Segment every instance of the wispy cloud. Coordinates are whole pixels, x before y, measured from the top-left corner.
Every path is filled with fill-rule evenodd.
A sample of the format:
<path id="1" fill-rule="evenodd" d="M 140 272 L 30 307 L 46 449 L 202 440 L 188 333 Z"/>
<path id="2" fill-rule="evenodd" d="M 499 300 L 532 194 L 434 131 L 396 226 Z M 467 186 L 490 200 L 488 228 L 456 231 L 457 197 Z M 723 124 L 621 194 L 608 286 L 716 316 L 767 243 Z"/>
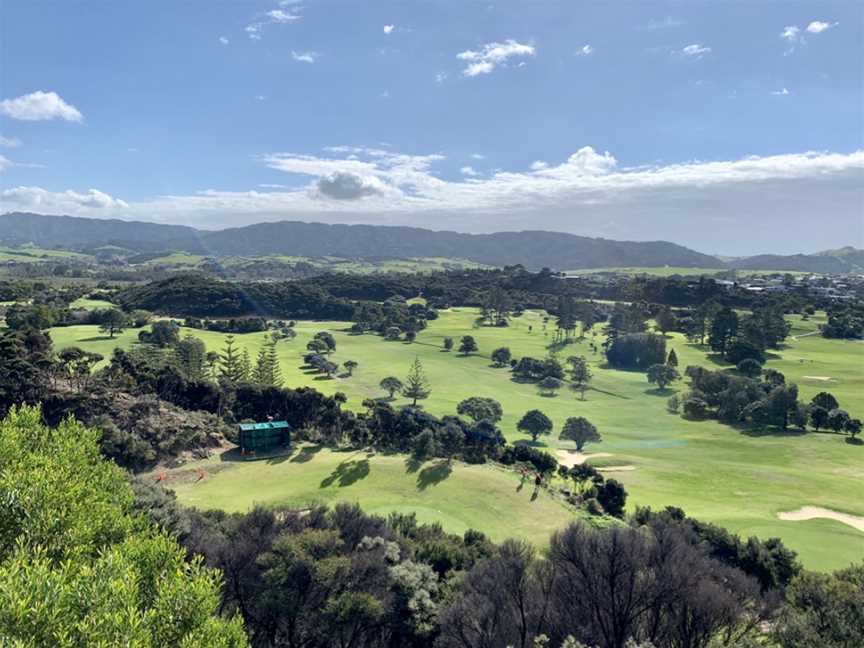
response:
<path id="1" fill-rule="evenodd" d="M 229 40 L 226 36 L 220 36 L 218 39 L 219 43 L 223 45 L 228 45 L 230 41 Z"/>
<path id="2" fill-rule="evenodd" d="M 710 47 L 700 44 L 691 44 L 681 49 L 680 53 L 686 57 L 693 59 L 701 59 L 704 55 L 709 53 L 712 51 Z"/>
<path id="3" fill-rule="evenodd" d="M 509 59 L 516 57 L 520 58 L 528 56 L 533 57 L 537 52 L 532 45 L 522 44 L 512 39 L 508 39 L 502 43 L 494 42 L 485 44 L 478 50 L 467 50 L 457 54 L 457 58 L 468 62 L 468 66 L 463 69 L 462 74 L 468 77 L 473 77 L 490 73 L 499 66 L 506 66 Z"/>
<path id="4" fill-rule="evenodd" d="M 21 141 L 14 137 L 8 138 L 0 135 L 0 146 L 7 148 L 15 148 L 21 145 Z"/>
<path id="5" fill-rule="evenodd" d="M 470 177 L 476 177 L 482 175 L 470 165 L 460 167 L 460 172 L 463 176 Z"/>
<path id="6" fill-rule="evenodd" d="M 806 32 L 813 34 L 819 34 L 824 32 L 840 24 L 837 22 L 811 21 L 806 28 Z"/>
<path id="7" fill-rule="evenodd" d="M 301 20 L 302 16 L 299 12 L 302 8 L 299 2 L 287 2 L 283 1 L 278 3 L 281 8 L 273 9 L 257 15 L 255 19 L 244 28 L 247 35 L 251 40 L 261 40 L 263 28 L 269 24 L 286 24 L 295 22 Z"/>
<path id="8" fill-rule="evenodd" d="M 386 36 L 387 35 L 391 34 L 394 30 L 395 29 L 395 25 L 391 24 L 385 24 L 383 27 L 383 32 Z"/>
<path id="9" fill-rule="evenodd" d="M 67 121 L 79 122 L 83 121 L 83 116 L 79 110 L 72 105 L 66 102 L 55 92 L 37 91 L 17 98 L 0 101 L 0 112 L 13 119 L 28 121 L 39 121 L 59 119 Z"/>
<path id="10" fill-rule="evenodd" d="M 292 50 L 291 55 L 294 61 L 312 64 L 316 62 L 320 55 L 316 52 L 312 51 L 298 52 Z"/>
<path id="11" fill-rule="evenodd" d="M 53 192 L 37 187 L 17 187 L 0 193 L 3 208 L 50 213 L 69 213 L 151 219 L 156 213 L 160 220 L 213 227 L 291 218 L 330 222 L 398 223 L 475 232 L 528 229 L 545 229 L 632 240 L 672 240 L 699 248 L 705 248 L 704 230 L 710 223 L 723 222 L 725 227 L 712 230 L 711 251 L 733 250 L 737 253 L 798 249 L 803 239 L 814 249 L 836 247 L 844 240 L 860 240 L 863 234 L 860 218 L 861 185 L 864 180 L 864 150 L 851 153 L 812 152 L 626 168 L 611 154 L 585 146 L 560 163 L 536 163 L 521 171 L 497 171 L 482 177 L 467 176 L 447 182 L 437 176 L 435 165 L 445 157 L 439 154 L 417 155 L 363 147 L 339 147 L 332 157 L 279 153 L 261 155 L 260 163 L 298 180 L 291 189 L 239 191 L 204 190 L 192 195 L 163 196 L 129 205 L 102 192 Z M 812 216 L 822 212 L 830 204 L 832 228 Z M 744 227 L 749 234 L 744 241 L 739 234 Z"/>
<path id="12" fill-rule="evenodd" d="M 772 91 L 771 94 L 777 96 L 786 96 L 791 94 L 789 90 L 785 87 L 781 88 L 783 89 Z"/>
<path id="13" fill-rule="evenodd" d="M 594 52 L 594 48 L 589 44 L 586 44 L 580 48 L 575 53 L 580 56 L 589 56 Z"/>
<path id="14" fill-rule="evenodd" d="M 795 43 L 799 41 L 801 35 L 801 31 L 799 27 L 794 25 L 789 25 L 784 28 L 780 34 L 780 37 L 789 43 Z"/>
<path id="15" fill-rule="evenodd" d="M 668 16 L 659 20 L 652 20 L 647 23 L 638 26 L 637 29 L 648 31 L 667 29 L 678 27 L 685 25 L 686 21 Z"/>

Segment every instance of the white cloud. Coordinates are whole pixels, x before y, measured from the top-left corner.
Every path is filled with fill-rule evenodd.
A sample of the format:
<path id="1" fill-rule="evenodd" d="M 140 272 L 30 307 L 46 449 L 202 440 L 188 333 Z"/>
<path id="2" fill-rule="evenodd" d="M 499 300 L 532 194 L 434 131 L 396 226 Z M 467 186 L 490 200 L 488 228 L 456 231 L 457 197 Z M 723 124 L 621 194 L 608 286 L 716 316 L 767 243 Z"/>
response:
<path id="1" fill-rule="evenodd" d="M 460 170 L 461 174 L 467 177 L 476 177 L 482 175 L 477 171 L 470 165 L 461 166 Z"/>
<path id="2" fill-rule="evenodd" d="M 806 32 L 813 34 L 819 34 L 838 25 L 838 22 L 828 23 L 830 22 L 816 21 L 811 21 L 806 28 Z"/>
<path id="3" fill-rule="evenodd" d="M 210 189 L 190 195 L 163 196 L 122 207 L 98 209 L 81 203 L 111 204 L 88 194 L 52 193 L 40 188 L 17 188 L 3 193 L 3 207 L 58 213 L 94 212 L 102 215 L 190 224 L 212 228 L 283 219 L 406 225 L 477 232 L 529 229 L 542 229 L 629 240 L 671 240 L 709 252 L 744 254 L 769 251 L 788 252 L 831 248 L 864 240 L 860 211 L 864 190 L 864 150 L 847 153 L 810 152 L 714 161 L 695 161 L 631 168 L 621 165 L 612 154 L 584 146 L 562 162 L 515 171 L 496 171 L 487 176 L 444 181 L 436 175 L 436 164 L 445 158 L 439 154 L 416 155 L 365 147 L 333 147 L 329 157 L 274 152 L 257 158 L 262 165 L 292 176 L 291 189 L 267 191 L 222 191 Z M 830 227 L 825 226 L 824 214 L 830 214 Z M 703 234 L 710 226 L 712 235 L 709 241 Z"/>
<path id="4" fill-rule="evenodd" d="M 262 23 L 258 22 L 259 23 L 251 23 L 245 27 L 245 31 L 251 40 L 261 40 L 261 33 Z"/>
<path id="5" fill-rule="evenodd" d="M 230 41 L 229 40 L 226 36 L 219 36 L 218 41 L 223 45 L 228 45 Z"/>
<path id="6" fill-rule="evenodd" d="M 531 171 L 541 171 L 547 169 L 549 165 L 545 161 L 539 160 L 535 160 L 530 166 Z"/>
<path id="7" fill-rule="evenodd" d="M 13 137 L 8 138 L 0 135 L 0 147 L 11 148 L 15 148 L 21 145 L 21 141 L 17 138 Z"/>
<path id="8" fill-rule="evenodd" d="M 482 154 L 478 153 L 472 153 L 470 157 L 473 159 L 478 160 L 482 160 L 486 159 L 486 156 Z"/>
<path id="9" fill-rule="evenodd" d="M 652 20 L 645 24 L 637 27 L 637 29 L 649 31 L 678 27 L 687 23 L 684 20 L 672 18 L 670 15 L 661 20 Z"/>
<path id="10" fill-rule="evenodd" d="M 291 55 L 293 60 L 298 62 L 302 62 L 311 64 L 315 63 L 315 62 L 320 55 L 316 52 L 312 51 L 298 52 L 292 50 Z"/>
<path id="11" fill-rule="evenodd" d="M 502 43 L 496 42 L 484 44 L 480 50 L 467 50 L 457 54 L 457 59 L 469 62 L 462 72 L 464 76 L 472 77 L 491 73 L 498 65 L 506 65 L 508 59 L 515 57 L 535 56 L 536 51 L 533 46 L 519 43 L 511 38 Z"/>
<path id="12" fill-rule="evenodd" d="M 264 95 L 257 95 L 253 98 L 258 101 L 265 101 L 267 97 Z"/>
<path id="13" fill-rule="evenodd" d="M 3 172 L 14 165 L 13 162 L 4 156 L 0 154 L 0 172 Z"/>
<path id="14" fill-rule="evenodd" d="M 47 213 L 76 213 L 85 212 L 92 209 L 99 210 L 103 209 L 124 210 L 130 207 L 128 203 L 95 189 L 91 189 L 83 193 L 70 190 L 63 192 L 51 192 L 40 187 L 26 186 L 20 186 L 5 190 L 0 193 L 0 205 L 5 209 L 13 209 L 43 211 Z"/>
<path id="15" fill-rule="evenodd" d="M 53 92 L 37 91 L 17 98 L 0 101 L 0 112 L 14 119 L 29 121 L 37 121 L 59 119 L 78 122 L 83 121 L 83 115 L 73 106 L 65 102 L 60 96 Z"/>
<path id="16" fill-rule="evenodd" d="M 780 37 L 790 43 L 795 43 L 799 41 L 801 31 L 799 27 L 792 25 L 784 27 L 784 28 L 780 35 Z"/>
<path id="17" fill-rule="evenodd" d="M 248 24 L 245 28 L 248 37 L 253 40 L 261 40 L 264 26 L 270 24 L 287 24 L 295 22 L 302 19 L 302 15 L 296 12 L 302 8 L 298 2 L 288 1 L 284 0 L 278 3 L 282 7 L 288 7 L 295 6 L 297 10 L 287 9 L 272 9 L 262 14 L 258 14 L 253 21 Z"/>
<path id="18" fill-rule="evenodd" d="M 777 96 L 786 96 L 791 94 L 789 90 L 785 87 L 781 88 L 783 89 L 772 91 L 771 94 Z"/>
<path id="19" fill-rule="evenodd" d="M 139 149 L 134 147 L 129 147 L 128 149 L 127 147 L 127 152 L 134 153 L 140 152 L 139 151 Z"/>
<path id="20" fill-rule="evenodd" d="M 386 36 L 387 35 L 391 34 L 394 30 L 395 29 L 395 25 L 391 24 L 387 24 L 383 26 L 383 32 Z"/>
<path id="21" fill-rule="evenodd" d="M 590 44 L 586 44 L 577 50 L 576 54 L 582 56 L 589 56 L 594 52 L 594 48 Z"/>
<path id="22" fill-rule="evenodd" d="M 303 17 L 292 12 L 279 9 L 275 9 L 267 12 L 266 15 L 272 22 L 282 24 L 299 20 Z"/>
<path id="23" fill-rule="evenodd" d="M 698 59 L 711 52 L 711 48 L 700 44 L 691 44 L 682 48 L 681 53 L 686 56 L 691 58 Z"/>

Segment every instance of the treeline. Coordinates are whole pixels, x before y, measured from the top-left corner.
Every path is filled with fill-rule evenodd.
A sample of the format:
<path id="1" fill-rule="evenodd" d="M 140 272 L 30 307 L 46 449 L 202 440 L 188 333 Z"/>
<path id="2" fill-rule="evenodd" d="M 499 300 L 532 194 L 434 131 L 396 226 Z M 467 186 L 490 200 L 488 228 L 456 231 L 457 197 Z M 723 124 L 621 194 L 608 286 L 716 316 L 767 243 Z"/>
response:
<path id="1" fill-rule="evenodd" d="M 864 338 L 864 303 L 853 304 L 847 304 L 840 306 L 833 305 L 827 309 L 828 320 L 821 330 L 824 337 L 842 339 L 859 339 Z"/>

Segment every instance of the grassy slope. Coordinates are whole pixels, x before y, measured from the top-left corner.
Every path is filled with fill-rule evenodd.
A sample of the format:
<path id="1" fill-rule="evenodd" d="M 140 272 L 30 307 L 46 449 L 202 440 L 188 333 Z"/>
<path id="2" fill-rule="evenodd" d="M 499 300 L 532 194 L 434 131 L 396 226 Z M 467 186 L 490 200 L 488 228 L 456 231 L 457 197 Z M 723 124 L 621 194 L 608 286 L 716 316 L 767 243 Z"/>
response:
<path id="1" fill-rule="evenodd" d="M 471 308 L 445 312 L 418 336 L 417 343 L 387 342 L 376 336 L 351 336 L 343 333 L 347 323 L 299 322 L 297 340 L 279 345 L 286 386 L 313 385 L 325 393 L 344 392 L 349 396 L 348 406 L 359 409 L 364 398 L 382 396 L 377 384 L 384 375 L 404 376 L 415 354 L 423 361 L 434 392 L 425 405 L 434 414 L 454 413 L 457 402 L 470 395 L 490 396 L 502 402 L 505 412 L 502 427 L 509 440 L 524 438 L 515 429 L 519 417 L 528 409 L 540 408 L 552 418 L 558 430 L 568 416 L 584 415 L 596 424 L 605 439 L 588 450 L 609 452 L 637 468 L 633 471 L 615 473 L 631 493 L 629 505 L 680 506 L 691 515 L 723 525 L 738 533 L 782 537 L 812 568 L 827 569 L 842 566 L 864 556 L 864 534 L 832 521 L 783 522 L 775 513 L 813 504 L 864 516 L 864 498 L 860 498 L 860 484 L 864 474 L 864 448 L 847 444 L 842 437 L 826 434 L 756 436 L 713 422 L 689 422 L 666 412 L 665 403 L 672 390 L 660 395 L 650 388 L 643 374 L 602 369 L 600 356 L 591 354 L 586 343 L 567 346 L 560 355 L 585 354 L 594 365 L 593 387 L 584 402 L 565 390 L 553 398 L 540 396 L 532 385 L 513 382 L 507 370 L 491 368 L 487 355 L 497 346 L 509 345 L 515 355 L 544 356 L 552 334 L 544 335 L 540 314 L 529 312 L 504 329 L 471 329 L 475 313 Z M 854 416 L 864 417 L 864 375 L 864 343 L 828 340 L 814 335 L 794 340 L 767 365 L 778 368 L 800 386 L 802 397 L 808 398 L 825 388 L 832 392 Z M 338 345 L 333 361 L 355 360 L 360 364 L 354 377 L 330 380 L 304 374 L 299 361 L 312 334 L 323 329 L 334 331 Z M 81 326 L 51 331 L 57 347 L 75 343 L 108 356 L 114 345 L 132 343 L 138 333 L 129 329 L 115 341 L 101 339 L 95 327 Z M 443 336 L 458 337 L 468 332 L 476 337 L 482 355 L 466 357 L 440 351 Z M 690 363 L 716 367 L 703 350 L 674 335 L 668 345 L 676 350 L 682 368 Z M 254 358 L 263 339 L 263 333 L 235 336 Z M 194 331 L 211 350 L 220 348 L 225 337 L 218 333 Z M 818 320 L 794 320 L 794 336 L 814 330 Z M 823 383 L 801 378 L 805 376 L 833 376 L 837 382 Z M 557 447 L 557 436 L 544 441 Z"/>
<path id="2" fill-rule="evenodd" d="M 433 461 L 414 467 L 402 456 L 375 455 L 367 452 L 339 452 L 308 446 L 293 456 L 250 462 L 221 462 L 217 456 L 196 464 L 209 472 L 222 469 L 218 474 L 199 483 L 191 470 L 179 473 L 179 481 L 168 481 L 184 503 L 202 508 L 219 508 L 230 511 L 244 511 L 254 504 L 286 504 L 299 507 L 340 502 L 359 502 L 366 512 L 384 514 L 392 511 L 415 512 L 421 522 L 440 522 L 449 532 L 462 533 L 469 528 L 481 529 L 497 541 L 514 536 L 525 538 L 540 545 L 545 544 L 553 531 L 573 519 L 574 513 L 542 491 L 536 499 L 532 499 L 533 485 L 527 482 L 522 486 L 514 473 L 494 468 L 453 463 L 451 472 L 444 461 Z"/>

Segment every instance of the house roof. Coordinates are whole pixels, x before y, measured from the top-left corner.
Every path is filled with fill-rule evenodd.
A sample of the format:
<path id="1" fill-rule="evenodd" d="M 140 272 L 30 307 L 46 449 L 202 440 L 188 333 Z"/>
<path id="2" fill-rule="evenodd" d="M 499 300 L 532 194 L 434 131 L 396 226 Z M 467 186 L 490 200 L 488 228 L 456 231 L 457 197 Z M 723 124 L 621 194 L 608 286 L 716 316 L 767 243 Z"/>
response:
<path id="1" fill-rule="evenodd" d="M 274 429 L 289 429 L 290 427 L 287 421 L 281 420 L 283 421 L 274 421 L 250 423 L 243 423 L 239 424 L 239 429 L 242 431 L 265 430 Z"/>

